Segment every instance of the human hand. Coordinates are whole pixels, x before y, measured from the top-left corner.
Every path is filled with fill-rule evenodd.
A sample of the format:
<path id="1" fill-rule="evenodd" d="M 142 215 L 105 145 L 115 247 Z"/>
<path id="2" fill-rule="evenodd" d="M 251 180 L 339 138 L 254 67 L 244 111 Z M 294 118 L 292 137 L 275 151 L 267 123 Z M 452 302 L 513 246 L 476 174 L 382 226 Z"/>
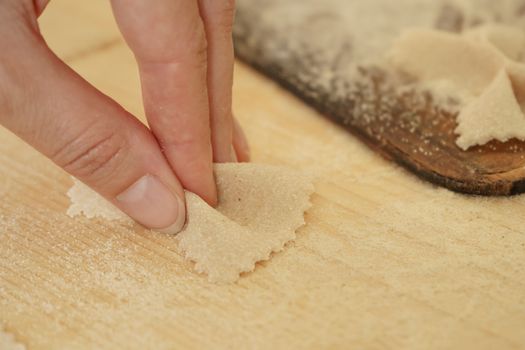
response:
<path id="1" fill-rule="evenodd" d="M 112 0 L 113 12 L 125 39 L 136 57 L 140 73 L 144 105 L 150 130 L 115 102 L 90 85 L 53 54 L 39 33 L 37 19 L 49 0 L 5 0 L 0 3 L 0 123 L 106 198 L 131 217 L 145 226 L 167 232 L 178 232 L 184 225 L 185 217 L 184 188 L 199 195 L 212 205 L 216 204 L 217 197 L 211 162 L 247 161 L 249 157 L 248 146 L 241 129 L 233 120 L 231 109 L 231 94 L 233 70 L 233 47 L 231 33 L 234 9 L 234 0 Z"/>

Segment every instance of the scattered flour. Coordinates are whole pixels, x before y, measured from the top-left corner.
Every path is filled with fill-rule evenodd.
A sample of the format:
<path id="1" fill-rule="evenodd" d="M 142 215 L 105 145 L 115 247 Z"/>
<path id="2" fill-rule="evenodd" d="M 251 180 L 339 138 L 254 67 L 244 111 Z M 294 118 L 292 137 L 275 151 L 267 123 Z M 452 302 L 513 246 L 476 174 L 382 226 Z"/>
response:
<path id="1" fill-rule="evenodd" d="M 460 97 L 464 104 L 457 118 L 458 126 L 455 133 L 459 134 L 456 144 L 464 150 L 475 145 L 482 145 L 494 139 L 504 142 L 512 138 L 525 140 L 525 54 L 525 34 L 517 28 L 504 26 L 488 25 L 457 34 L 434 30 L 422 29 L 407 30 L 394 44 L 389 56 L 394 67 L 415 77 L 438 92 L 447 85 L 447 92 L 454 90 L 454 95 Z"/>
<path id="2" fill-rule="evenodd" d="M 516 102 L 521 105 L 524 100 L 522 67 L 523 37 L 525 30 L 525 0 L 377 0 L 359 1 L 337 0 L 291 0 L 284 2 L 277 0 L 238 0 L 239 21 L 234 29 L 239 53 L 253 64 L 285 72 L 279 76 L 300 90 L 307 98 L 334 106 L 333 114 L 343 114 L 335 108 L 343 109 L 346 102 L 354 99 L 352 93 L 357 89 L 358 99 L 368 94 L 369 76 L 360 73 L 367 68 L 388 67 L 389 63 L 384 54 L 394 45 L 398 53 L 397 64 L 419 80 L 417 84 L 393 81 L 395 86 L 433 92 L 434 101 L 454 114 L 461 109 L 463 113 L 458 119 L 457 145 L 465 150 L 474 145 L 481 145 L 493 139 L 504 141 L 514 138 L 525 139 L 525 119 L 516 114 Z M 516 101 L 512 104 L 502 105 L 509 99 L 508 82 L 500 76 L 503 67 L 511 82 Z M 365 120 L 368 111 L 357 111 L 353 108 L 348 114 Z M 409 27 L 416 29 L 404 34 Z M 492 101 L 473 101 L 482 98 Z M 464 103 L 457 106 L 456 99 Z"/>
<path id="3" fill-rule="evenodd" d="M 88 218 L 93 218 L 98 217 L 103 219 L 112 220 L 131 221 L 128 217 L 112 204 L 100 195 L 92 190 L 81 182 L 75 178 L 72 178 L 73 182 L 73 186 L 68 190 L 67 194 L 70 199 L 70 205 L 67 211 L 67 215 L 73 217 L 82 215 Z"/>
<path id="4" fill-rule="evenodd" d="M 241 273 L 254 270 L 256 262 L 269 259 L 271 253 L 281 251 L 286 243 L 295 239 L 295 231 L 304 224 L 304 213 L 310 206 L 309 198 L 314 189 L 311 178 L 303 174 L 280 167 L 256 164 L 216 164 L 215 169 L 219 199 L 219 205 L 215 210 L 199 197 L 192 193 L 186 192 L 187 221 L 186 226 L 176 237 L 180 252 L 189 260 L 195 262 L 196 272 L 207 274 L 210 281 L 220 283 L 231 283 L 236 281 Z M 69 216 L 83 215 L 89 218 L 98 217 L 113 220 L 125 219 L 124 215 L 103 198 L 77 180 L 68 193 L 72 203 L 68 211 Z"/>
<path id="5" fill-rule="evenodd" d="M 1 329 L 0 327 L 0 349 L 3 350 L 26 350 L 26 347 L 22 344 L 18 342 L 15 338 L 13 334 L 5 332 L 2 327 Z"/>
<path id="6" fill-rule="evenodd" d="M 355 68 L 360 65 L 382 63 L 385 52 L 406 28 L 417 28 L 455 30 L 463 30 L 482 23 L 505 23 L 525 29 L 525 16 L 519 15 L 524 6 L 523 0 L 379 0 L 356 1 L 340 0 L 289 0 L 284 2 L 279 0 L 237 0 L 238 11 L 257 23 L 257 27 L 265 30 L 244 33 L 244 27 L 238 24 L 235 29 L 238 36 L 249 36 L 251 41 L 260 41 L 262 55 L 279 55 L 279 61 L 298 53 L 311 55 L 316 67 L 304 67 L 319 70 L 316 75 L 316 83 L 330 82 L 332 76 L 346 74 L 350 82 L 354 78 Z M 457 24 L 449 24 L 452 18 L 460 17 Z M 268 39 L 268 33 L 273 34 L 285 33 L 285 36 L 273 35 Z"/>

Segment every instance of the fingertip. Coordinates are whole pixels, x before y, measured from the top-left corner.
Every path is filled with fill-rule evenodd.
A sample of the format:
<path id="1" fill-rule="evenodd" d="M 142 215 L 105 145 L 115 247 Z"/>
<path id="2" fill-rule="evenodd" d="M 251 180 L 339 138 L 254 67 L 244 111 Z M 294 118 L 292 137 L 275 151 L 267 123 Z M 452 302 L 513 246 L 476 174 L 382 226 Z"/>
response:
<path id="1" fill-rule="evenodd" d="M 233 147 L 235 150 L 236 155 L 239 162 L 249 162 L 251 158 L 251 152 L 250 147 L 245 134 L 241 126 L 235 117 L 233 120 Z"/>
<path id="2" fill-rule="evenodd" d="M 244 162 L 248 162 L 251 160 L 251 156 L 249 148 L 245 147 L 238 147 L 235 149 L 238 161 L 239 162 L 243 163 Z"/>
<path id="3" fill-rule="evenodd" d="M 176 196 L 177 206 L 177 219 L 170 225 L 164 228 L 158 229 L 154 229 L 155 231 L 167 234 L 174 235 L 178 233 L 183 230 L 186 224 L 187 218 L 187 213 L 184 200 L 178 196 Z"/>
<path id="4" fill-rule="evenodd" d="M 207 203 L 213 207 L 216 207 L 218 204 L 218 195 L 217 188 L 214 176 L 208 193 L 208 194 L 206 198 L 204 198 Z"/>
<path id="5" fill-rule="evenodd" d="M 138 222 L 147 227 L 161 232 L 176 233 L 180 231 L 185 224 L 186 216 L 185 204 L 183 199 L 177 194 L 173 192 L 155 175 L 146 174 L 122 192 L 115 197 L 115 204 L 127 214 Z"/>

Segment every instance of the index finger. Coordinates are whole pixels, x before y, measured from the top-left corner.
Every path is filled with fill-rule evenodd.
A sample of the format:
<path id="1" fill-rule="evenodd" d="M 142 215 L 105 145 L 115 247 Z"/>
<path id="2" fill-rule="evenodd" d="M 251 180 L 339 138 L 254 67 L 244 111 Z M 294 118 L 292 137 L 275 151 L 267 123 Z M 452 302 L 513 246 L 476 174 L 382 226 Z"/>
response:
<path id="1" fill-rule="evenodd" d="M 135 56 L 139 67 L 145 111 L 151 129 L 158 140 L 171 166 L 185 188 L 199 195 L 212 205 L 216 203 L 216 189 L 213 177 L 211 137 L 210 133 L 207 85 L 207 53 L 206 37 L 197 1 L 187 0 L 158 0 L 154 1 L 132 0 L 111 0 L 115 16 L 123 35 Z"/>

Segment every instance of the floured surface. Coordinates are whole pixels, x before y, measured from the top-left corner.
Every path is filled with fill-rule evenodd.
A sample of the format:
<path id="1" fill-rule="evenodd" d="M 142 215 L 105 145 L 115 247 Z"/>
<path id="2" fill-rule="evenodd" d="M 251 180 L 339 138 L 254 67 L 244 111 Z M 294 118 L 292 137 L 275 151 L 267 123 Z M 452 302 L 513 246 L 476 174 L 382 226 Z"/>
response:
<path id="1" fill-rule="evenodd" d="M 483 145 L 494 139 L 505 142 L 513 138 L 525 141 L 525 117 L 522 105 L 525 101 L 525 35 L 520 28 L 489 25 L 467 31 L 461 34 L 448 33 L 443 31 L 415 29 L 405 32 L 395 43 L 389 55 L 391 63 L 398 69 L 413 76 L 427 86 L 434 87 L 433 91 L 438 94 L 451 96 L 460 100 L 463 105 L 457 119 L 458 125 L 456 131 L 459 135 L 456 144 L 464 150 L 476 145 Z M 439 91 L 446 85 L 446 91 Z"/>
<path id="2" fill-rule="evenodd" d="M 116 220 L 128 222 L 131 222 L 131 219 L 112 204 L 97 193 L 92 190 L 77 179 L 72 178 L 73 186 L 68 190 L 67 195 L 70 200 L 70 205 L 66 213 L 71 217 L 82 215 L 88 218 L 100 218 L 108 220 Z"/>
<path id="3" fill-rule="evenodd" d="M 215 173 L 218 189 L 219 205 L 215 210 L 193 193 L 186 192 L 187 223 L 183 231 L 178 234 L 176 239 L 179 243 L 179 249 L 186 258 L 194 262 L 196 271 L 207 274 L 211 282 L 228 283 L 236 281 L 241 273 L 253 271 L 256 262 L 270 259 L 270 253 L 281 251 L 286 243 L 296 238 L 295 231 L 304 224 L 304 213 L 310 206 L 309 198 L 314 189 L 310 177 L 298 172 L 281 167 L 256 164 L 216 164 Z M 72 217 L 82 215 L 91 218 L 97 217 L 109 220 L 130 221 L 126 216 L 99 195 L 75 179 L 74 185 L 68 192 L 71 204 L 67 212 Z"/>
<path id="4" fill-rule="evenodd" d="M 180 247 L 186 257 L 196 263 L 195 267 L 197 271 L 206 273 L 211 281 L 224 283 L 237 281 L 240 273 L 253 271 L 256 262 L 270 259 L 270 253 L 281 251 L 285 244 L 296 237 L 295 231 L 304 224 L 303 214 L 310 206 L 310 196 L 313 191 L 311 180 L 303 174 L 279 167 L 253 164 L 218 164 L 215 169 L 218 189 L 219 204 L 216 210 L 207 205 L 202 199 L 191 193 L 186 194 L 188 219 L 185 229 L 177 235 Z"/>
<path id="5" fill-rule="evenodd" d="M 236 65 L 234 109 L 251 142 L 254 161 L 316 171 L 321 174 L 306 217 L 308 224 L 299 230 L 295 242 L 234 284 L 212 285 L 183 260 L 172 237 L 97 218 L 70 217 L 64 214 L 70 202 L 65 194 L 71 184 L 70 177 L 5 130 L 0 129 L 0 320 L 17 340 L 33 350 L 44 349 L 314 349 L 522 349 L 525 345 L 525 302 L 524 298 L 525 262 L 524 196 L 485 199 L 454 195 L 424 183 L 374 154 L 359 142 L 265 78 L 243 65 Z M 85 47 L 82 59 L 70 62 L 85 78 L 122 103 L 126 109 L 141 114 L 141 100 L 135 61 L 125 43 L 96 52 Z M 44 14 L 57 28 L 62 18 L 72 16 L 67 10 L 75 1 L 53 0 Z M 81 45 L 75 33 L 82 30 L 87 36 L 96 24 L 55 31 L 54 36 Z M 111 13 L 109 1 L 93 0 L 88 8 L 106 15 Z M 46 26 L 42 26 L 43 35 L 50 35 Z"/>
<path id="6" fill-rule="evenodd" d="M 3 350 L 26 350 L 26 347 L 22 344 L 17 341 L 13 335 L 5 331 L 0 326 L 0 349 Z"/>

